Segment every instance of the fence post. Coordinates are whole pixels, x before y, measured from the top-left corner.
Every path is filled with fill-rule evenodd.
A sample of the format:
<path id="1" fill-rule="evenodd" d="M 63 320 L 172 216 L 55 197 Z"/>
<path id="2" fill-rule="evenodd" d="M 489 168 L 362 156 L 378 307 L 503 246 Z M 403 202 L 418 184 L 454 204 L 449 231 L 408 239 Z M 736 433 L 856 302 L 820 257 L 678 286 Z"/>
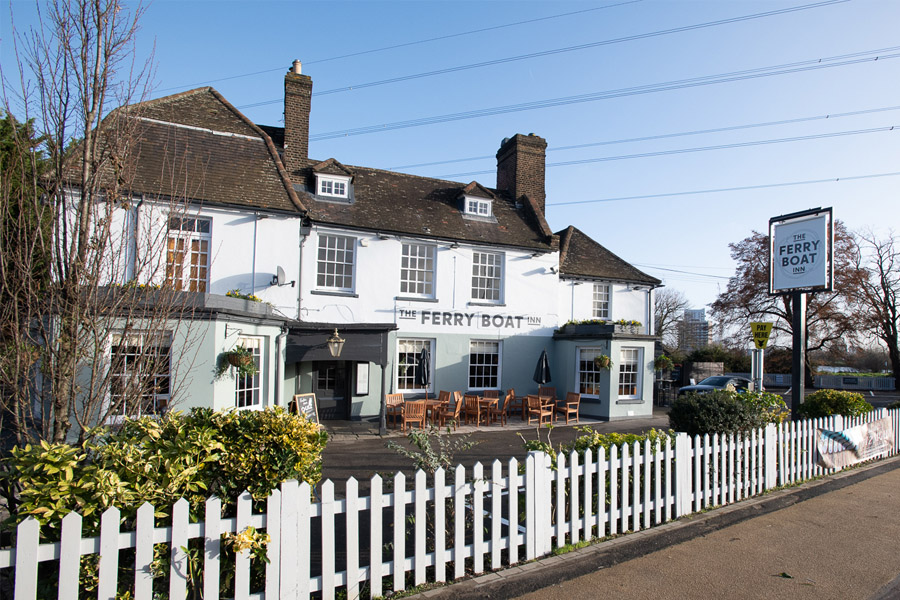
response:
<path id="1" fill-rule="evenodd" d="M 844 428 L 844 419 L 843 415 L 833 415 L 833 425 L 834 431 L 842 431 Z"/>
<path id="2" fill-rule="evenodd" d="M 550 528 L 552 504 L 551 502 L 550 459 L 545 453 L 537 451 L 530 451 L 526 464 L 526 559 L 531 559 L 550 552 L 551 546 L 551 533 Z"/>
<path id="3" fill-rule="evenodd" d="M 675 445 L 675 519 L 690 512 L 691 478 L 690 443 L 690 437 L 685 433 L 681 432 L 676 435 Z"/>
<path id="4" fill-rule="evenodd" d="M 532 451 L 527 454 L 525 466 L 525 560 L 531 560 L 535 558 L 535 500 L 537 495 L 535 491 L 535 464 L 537 452 Z"/>
<path id="5" fill-rule="evenodd" d="M 765 428 L 764 433 L 764 458 L 765 462 L 764 471 L 764 491 L 773 488 L 777 486 L 777 469 L 778 465 L 777 446 L 777 433 L 775 423 L 768 423 Z"/>

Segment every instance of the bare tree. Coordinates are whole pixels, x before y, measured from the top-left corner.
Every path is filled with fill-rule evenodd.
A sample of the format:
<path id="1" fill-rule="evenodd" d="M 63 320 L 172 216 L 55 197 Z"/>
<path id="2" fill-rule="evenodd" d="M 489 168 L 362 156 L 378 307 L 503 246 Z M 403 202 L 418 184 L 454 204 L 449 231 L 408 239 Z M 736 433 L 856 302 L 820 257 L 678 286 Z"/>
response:
<path id="1" fill-rule="evenodd" d="M 4 432 L 20 444 L 36 439 L 63 441 L 116 417 L 160 411 L 159 398 L 171 399 L 176 366 L 171 359 L 172 337 L 178 323 L 190 316 L 190 298 L 167 282 L 167 215 L 186 209 L 184 198 L 136 198 L 133 186 L 139 155 L 141 101 L 146 91 L 148 61 L 134 62 L 134 43 L 142 6 L 129 10 L 118 0 L 56 0 L 38 8 L 43 12 L 38 28 L 13 34 L 18 63 L 17 86 L 3 72 L 3 102 L 7 117 L 19 110 L 34 130 L 13 127 L 9 139 L 16 160 L 3 165 L 3 178 L 14 177 L 16 183 L 2 186 L 3 239 L 0 248 L 3 273 L 0 338 L 0 411 Z"/>
<path id="2" fill-rule="evenodd" d="M 684 310 L 690 307 L 690 302 L 683 292 L 670 288 L 662 288 L 656 291 L 654 300 L 655 330 L 667 352 L 670 352 L 678 346 L 679 324 L 683 317 Z"/>
<path id="3" fill-rule="evenodd" d="M 863 330 L 882 342 L 886 347 L 892 372 L 896 381 L 900 381 L 900 314 L 900 254 L 900 243 L 892 231 L 885 238 L 879 238 L 871 230 L 856 234 L 855 267 L 866 274 L 856 291 L 856 299 L 861 317 Z"/>
<path id="4" fill-rule="evenodd" d="M 727 289 L 711 304 L 712 316 L 727 327 L 747 330 L 751 321 L 773 321 L 773 336 L 785 342 L 793 337 L 792 325 L 793 313 L 791 295 L 768 296 L 768 235 L 753 231 L 750 237 L 729 245 L 732 257 L 737 263 L 736 273 L 729 281 Z M 852 309 L 854 294 L 864 276 L 856 266 L 853 237 L 840 220 L 834 222 L 834 236 L 835 283 L 831 292 L 819 292 L 807 294 L 807 350 L 812 351 L 829 347 L 832 343 L 842 343 L 853 339 L 858 331 L 859 322 Z M 806 379 L 808 387 L 813 385 L 807 351 Z"/>

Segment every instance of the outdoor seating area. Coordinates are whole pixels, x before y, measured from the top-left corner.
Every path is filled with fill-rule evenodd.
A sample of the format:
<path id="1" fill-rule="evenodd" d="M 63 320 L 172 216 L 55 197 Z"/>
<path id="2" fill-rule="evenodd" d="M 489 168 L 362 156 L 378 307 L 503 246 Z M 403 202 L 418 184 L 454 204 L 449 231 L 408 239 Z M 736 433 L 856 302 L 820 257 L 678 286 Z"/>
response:
<path id="1" fill-rule="evenodd" d="M 456 430 L 461 425 L 472 425 L 476 427 L 507 426 L 513 416 L 519 416 L 524 423 L 542 425 L 565 420 L 566 424 L 580 422 L 579 414 L 581 394 L 569 391 L 564 399 L 556 398 L 556 388 L 540 386 L 537 394 L 517 396 L 513 388 L 503 393 L 499 390 L 486 390 L 465 392 L 457 391 L 440 391 L 436 398 L 412 399 L 406 400 L 403 393 L 385 394 L 386 420 L 388 427 L 405 432 L 414 425 L 424 429 L 429 426 L 452 427 Z"/>

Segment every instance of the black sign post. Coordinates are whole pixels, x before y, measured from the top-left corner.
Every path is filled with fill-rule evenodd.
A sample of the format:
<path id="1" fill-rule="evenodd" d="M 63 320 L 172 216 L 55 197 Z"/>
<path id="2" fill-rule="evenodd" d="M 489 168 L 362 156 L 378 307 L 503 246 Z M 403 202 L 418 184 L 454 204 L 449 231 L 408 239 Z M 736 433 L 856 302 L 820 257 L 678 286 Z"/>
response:
<path id="1" fill-rule="evenodd" d="M 804 371 L 805 363 L 807 334 L 806 323 L 806 294 L 801 292 L 794 292 L 791 297 L 793 342 L 792 369 L 792 388 L 791 409 L 794 420 L 798 418 L 800 406 L 803 401 L 805 389 L 805 376 Z"/>
<path id="2" fill-rule="evenodd" d="M 807 333 L 806 312 L 806 293 L 826 290 L 831 291 L 833 284 L 833 223 L 832 208 L 812 209 L 771 218 L 769 222 L 769 295 L 790 295 L 793 338 L 792 387 L 791 407 L 793 418 L 797 420 L 804 395 Z"/>

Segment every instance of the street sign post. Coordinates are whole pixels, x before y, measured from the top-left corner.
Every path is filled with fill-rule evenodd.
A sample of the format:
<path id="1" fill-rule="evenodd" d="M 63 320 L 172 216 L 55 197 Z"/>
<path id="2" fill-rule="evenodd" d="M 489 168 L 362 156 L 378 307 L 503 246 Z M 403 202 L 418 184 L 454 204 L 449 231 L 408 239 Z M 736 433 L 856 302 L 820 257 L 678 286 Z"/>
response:
<path id="1" fill-rule="evenodd" d="M 751 322 L 751 334 L 755 347 L 751 354 L 751 378 L 753 381 L 755 390 L 764 390 L 764 353 L 774 324 L 770 322 Z"/>
<path id="2" fill-rule="evenodd" d="M 751 322 L 751 332 L 756 349 L 765 349 L 767 345 L 772 329 L 774 323 L 768 322 Z"/>
<path id="3" fill-rule="evenodd" d="M 805 386 L 804 370 L 807 338 L 806 323 L 806 293 L 832 289 L 834 271 L 833 248 L 833 215 L 831 207 L 812 209 L 771 218 L 769 222 L 769 295 L 790 295 L 793 339 L 792 390 L 791 407 L 794 419 L 798 418 L 798 412 L 804 396 Z"/>

